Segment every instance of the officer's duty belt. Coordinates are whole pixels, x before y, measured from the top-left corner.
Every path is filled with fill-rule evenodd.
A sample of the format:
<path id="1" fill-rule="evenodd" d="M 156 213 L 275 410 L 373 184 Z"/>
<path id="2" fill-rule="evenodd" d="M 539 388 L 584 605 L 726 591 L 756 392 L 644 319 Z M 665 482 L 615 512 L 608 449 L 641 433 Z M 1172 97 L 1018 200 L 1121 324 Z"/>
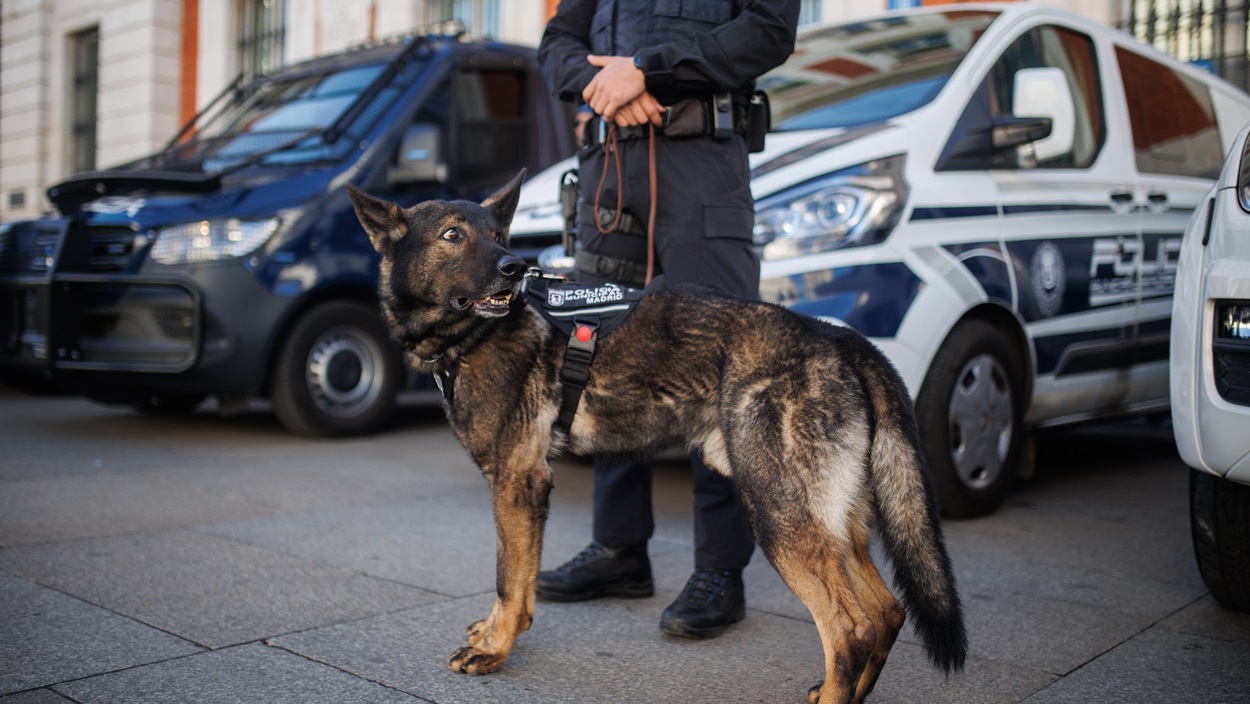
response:
<path id="1" fill-rule="evenodd" d="M 597 223 L 592 213 L 593 207 L 582 203 L 578 209 L 578 224 L 603 229 L 611 226 L 617 215 L 617 211 L 602 207 L 598 208 L 598 219 Z M 648 236 L 645 224 L 628 212 L 622 212 L 618 223 L 613 232 L 644 237 Z"/>
<path id="2" fill-rule="evenodd" d="M 646 264 L 597 254 L 579 250 L 575 255 L 577 270 L 622 284 L 646 285 Z"/>

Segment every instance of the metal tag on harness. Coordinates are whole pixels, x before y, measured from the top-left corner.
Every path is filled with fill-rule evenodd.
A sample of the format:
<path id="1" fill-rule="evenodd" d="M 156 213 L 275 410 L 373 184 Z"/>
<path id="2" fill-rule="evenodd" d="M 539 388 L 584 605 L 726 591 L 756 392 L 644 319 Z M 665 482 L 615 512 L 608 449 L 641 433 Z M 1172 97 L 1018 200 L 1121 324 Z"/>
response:
<path id="1" fill-rule="evenodd" d="M 565 254 L 570 257 L 575 255 L 575 241 L 578 224 L 577 218 L 579 178 L 578 169 L 571 169 L 562 174 L 560 182 L 560 200 L 562 212 L 562 242 Z"/>

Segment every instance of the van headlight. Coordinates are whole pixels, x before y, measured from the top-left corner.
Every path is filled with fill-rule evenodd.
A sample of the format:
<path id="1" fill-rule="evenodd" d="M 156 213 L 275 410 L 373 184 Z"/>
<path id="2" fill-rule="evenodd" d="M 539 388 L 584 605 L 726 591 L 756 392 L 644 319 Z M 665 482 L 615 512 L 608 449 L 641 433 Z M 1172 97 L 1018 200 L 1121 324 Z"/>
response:
<path id="1" fill-rule="evenodd" d="M 279 216 L 257 220 L 245 220 L 236 218 L 198 221 L 159 228 L 150 253 L 150 258 L 159 263 L 169 265 L 221 261 L 246 256 L 267 242 L 278 230 L 283 220 Z"/>
<path id="2" fill-rule="evenodd" d="M 878 159 L 838 171 L 781 192 L 757 203 L 753 237 L 765 260 L 778 260 L 853 246 L 873 244 L 882 241 L 892 230 L 907 199 L 907 187 L 903 179 L 904 155 L 897 155 Z"/>

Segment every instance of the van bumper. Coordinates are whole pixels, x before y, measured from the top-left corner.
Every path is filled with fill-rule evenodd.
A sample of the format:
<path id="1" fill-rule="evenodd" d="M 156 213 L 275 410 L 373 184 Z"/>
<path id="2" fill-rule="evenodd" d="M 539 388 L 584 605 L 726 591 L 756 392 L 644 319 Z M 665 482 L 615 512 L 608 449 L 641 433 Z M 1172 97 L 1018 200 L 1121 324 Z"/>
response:
<path id="1" fill-rule="evenodd" d="M 0 368 L 6 378 L 47 377 L 64 390 L 112 402 L 135 402 L 153 394 L 262 393 L 272 337 L 295 304 L 295 299 L 273 295 L 238 261 L 195 266 L 184 275 L 108 273 L 60 273 L 53 271 L 40 276 L 0 274 Z"/>

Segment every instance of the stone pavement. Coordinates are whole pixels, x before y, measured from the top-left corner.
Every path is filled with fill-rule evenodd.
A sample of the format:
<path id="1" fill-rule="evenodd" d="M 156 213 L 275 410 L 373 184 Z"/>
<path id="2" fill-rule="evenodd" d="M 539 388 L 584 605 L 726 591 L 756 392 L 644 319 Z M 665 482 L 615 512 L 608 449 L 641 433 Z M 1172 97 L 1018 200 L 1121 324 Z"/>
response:
<path id="1" fill-rule="evenodd" d="M 156 419 L 67 397 L 33 397 L 0 390 L 0 701 L 5 704 L 193 702 L 433 702 L 439 704 L 593 702 L 803 702 L 808 688 L 823 676 L 819 640 L 808 615 L 758 553 L 746 576 L 749 618 L 719 639 L 702 643 L 666 637 L 657 630 L 658 615 L 680 589 L 692 566 L 689 480 L 679 463 L 663 463 L 656 478 L 657 537 L 651 547 L 659 593 L 648 600 L 538 605 L 534 622 L 501 672 L 485 677 L 458 676 L 444 665 L 469 623 L 487 614 L 494 595 L 494 535 L 486 484 L 453 439 L 438 409 L 427 403 L 405 409 L 387 432 L 373 437 L 331 441 L 291 437 L 263 410 L 225 420 L 204 412 L 186 419 Z M 929 667 L 908 626 L 895 648 L 870 703 L 1250 702 L 1250 617 L 1223 611 L 1209 598 L 1193 563 L 1188 526 L 1186 473 L 1172 451 L 1169 426 L 1140 423 L 1044 436 L 1036 478 L 1018 489 L 1003 510 L 989 518 L 945 524 L 970 629 L 971 653 L 965 673 L 947 680 Z M 585 463 L 559 461 L 543 564 L 553 567 L 580 549 L 589 538 L 590 473 Z"/>

